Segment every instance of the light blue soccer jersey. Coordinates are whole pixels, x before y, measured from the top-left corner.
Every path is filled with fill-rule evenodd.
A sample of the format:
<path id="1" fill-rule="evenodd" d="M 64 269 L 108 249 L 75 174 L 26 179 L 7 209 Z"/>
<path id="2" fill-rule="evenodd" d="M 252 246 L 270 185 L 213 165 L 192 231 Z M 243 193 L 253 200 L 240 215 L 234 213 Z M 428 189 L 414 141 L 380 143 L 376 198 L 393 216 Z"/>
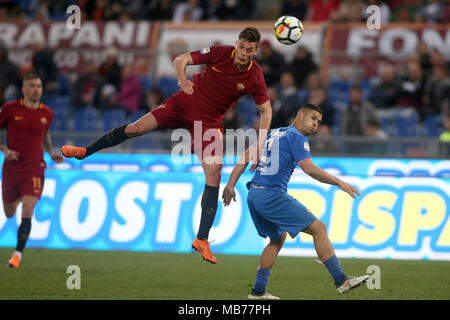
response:
<path id="1" fill-rule="evenodd" d="M 251 183 L 257 186 L 263 186 L 268 189 L 287 192 L 287 185 L 298 162 L 311 157 L 310 152 L 309 143 L 306 137 L 299 132 L 295 126 L 290 126 L 271 130 L 268 135 L 266 141 L 261 157 L 260 162 L 251 181 Z"/>

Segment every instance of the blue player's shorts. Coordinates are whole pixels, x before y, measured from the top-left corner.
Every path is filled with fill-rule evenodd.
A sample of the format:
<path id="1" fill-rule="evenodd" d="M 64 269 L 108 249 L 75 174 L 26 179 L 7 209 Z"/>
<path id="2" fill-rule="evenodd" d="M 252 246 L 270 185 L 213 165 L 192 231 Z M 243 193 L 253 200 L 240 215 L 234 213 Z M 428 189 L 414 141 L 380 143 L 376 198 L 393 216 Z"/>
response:
<path id="1" fill-rule="evenodd" d="M 293 239 L 299 232 L 305 229 L 313 222 L 317 219 L 313 214 L 308 211 L 304 205 L 294 198 L 286 193 L 278 191 L 271 191 L 265 188 L 257 188 L 249 186 L 249 191 L 247 200 L 252 219 L 259 235 L 262 237 L 268 237 L 272 240 L 279 239 L 286 230 Z"/>

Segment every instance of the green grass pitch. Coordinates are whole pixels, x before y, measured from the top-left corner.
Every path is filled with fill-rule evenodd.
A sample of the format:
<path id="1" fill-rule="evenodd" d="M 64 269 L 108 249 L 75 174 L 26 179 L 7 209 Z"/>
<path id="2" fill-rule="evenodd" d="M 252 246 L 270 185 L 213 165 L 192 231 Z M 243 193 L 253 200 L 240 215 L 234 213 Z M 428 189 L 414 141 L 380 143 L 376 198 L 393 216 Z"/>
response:
<path id="1" fill-rule="evenodd" d="M 24 252 L 24 256 L 20 269 L 13 269 L 6 267 L 13 248 L 0 248 L 0 299 L 110 299 L 213 300 L 246 299 L 254 280 L 260 256 L 228 255 L 216 255 L 219 261 L 218 265 L 212 265 L 203 261 L 198 253 L 133 252 L 125 251 L 57 250 L 28 248 Z M 369 265 L 378 265 L 381 271 L 381 289 L 370 289 L 366 286 L 358 288 L 343 296 L 337 295 L 332 279 L 323 265 L 319 264 L 312 258 L 282 257 L 276 261 L 267 289 L 271 293 L 287 300 L 314 299 L 364 300 L 377 299 L 450 299 L 450 262 L 433 261 L 372 260 L 366 259 L 340 259 L 345 273 L 349 275 L 363 275 Z M 66 283 L 71 274 L 65 273 L 69 265 L 78 265 L 81 271 L 81 289 L 68 289 Z"/>

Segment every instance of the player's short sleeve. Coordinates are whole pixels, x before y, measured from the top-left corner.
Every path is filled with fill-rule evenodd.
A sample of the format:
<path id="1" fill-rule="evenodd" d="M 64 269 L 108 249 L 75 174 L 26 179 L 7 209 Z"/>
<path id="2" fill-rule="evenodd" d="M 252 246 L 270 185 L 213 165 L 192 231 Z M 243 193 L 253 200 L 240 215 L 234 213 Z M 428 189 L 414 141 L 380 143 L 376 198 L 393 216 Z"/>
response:
<path id="1" fill-rule="evenodd" d="M 194 64 L 210 64 L 215 63 L 221 60 L 222 57 L 227 50 L 227 47 L 222 45 L 217 45 L 213 46 L 207 47 L 201 49 L 201 50 L 190 52 L 190 54 Z"/>
<path id="2" fill-rule="evenodd" d="M 290 138 L 290 144 L 291 150 L 295 163 L 297 163 L 305 159 L 310 158 L 311 158 L 310 151 L 309 143 L 306 137 L 302 135 L 298 134 L 292 134 Z"/>
<path id="3" fill-rule="evenodd" d="M 265 82 L 264 77 L 262 72 L 257 72 L 255 75 L 255 88 L 253 92 L 252 93 L 254 100 L 257 105 L 261 105 L 269 100 L 268 96 Z"/>
<path id="4" fill-rule="evenodd" d="M 2 128 L 6 126 L 8 122 L 10 117 L 9 114 L 10 114 L 9 109 L 10 109 L 8 104 L 4 104 L 0 109 L 0 128 Z"/>

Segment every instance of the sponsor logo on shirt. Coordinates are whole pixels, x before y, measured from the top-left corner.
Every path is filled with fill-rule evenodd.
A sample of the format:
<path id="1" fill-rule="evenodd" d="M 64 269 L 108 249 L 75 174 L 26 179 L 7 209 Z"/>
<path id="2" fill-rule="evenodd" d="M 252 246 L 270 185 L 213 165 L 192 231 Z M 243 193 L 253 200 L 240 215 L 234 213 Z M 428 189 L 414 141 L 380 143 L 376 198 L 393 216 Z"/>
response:
<path id="1" fill-rule="evenodd" d="M 14 120 L 22 120 L 23 118 L 23 116 L 14 116 Z"/>
<path id="2" fill-rule="evenodd" d="M 210 52 L 210 48 L 209 47 L 205 47 L 207 48 L 204 48 L 200 50 L 200 54 L 206 54 Z"/>
<path id="3" fill-rule="evenodd" d="M 237 85 L 237 89 L 240 90 L 246 89 L 245 88 L 245 87 L 243 83 L 238 83 Z"/>
<path id="4" fill-rule="evenodd" d="M 308 144 L 308 142 L 304 142 L 304 150 L 310 152 L 309 142 Z"/>

